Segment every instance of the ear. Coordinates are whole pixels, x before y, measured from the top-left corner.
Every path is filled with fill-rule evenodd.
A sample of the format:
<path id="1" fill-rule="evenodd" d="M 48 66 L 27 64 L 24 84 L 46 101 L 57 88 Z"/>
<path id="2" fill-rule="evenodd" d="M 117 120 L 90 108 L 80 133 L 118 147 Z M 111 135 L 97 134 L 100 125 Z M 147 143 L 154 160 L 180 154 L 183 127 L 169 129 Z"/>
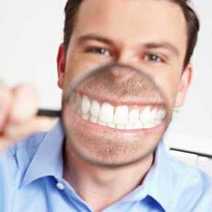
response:
<path id="1" fill-rule="evenodd" d="M 61 44 L 58 51 L 57 58 L 57 68 L 58 78 L 58 82 L 57 83 L 58 85 L 62 90 L 64 82 L 65 70 L 65 51 L 64 46 L 65 45 Z"/>
<path id="2" fill-rule="evenodd" d="M 175 103 L 175 107 L 181 107 L 184 103 L 185 97 L 188 91 L 188 89 L 191 83 L 192 77 L 192 65 L 190 64 L 188 64 L 184 70 L 183 70 L 179 84 L 177 92 L 176 102 Z"/>

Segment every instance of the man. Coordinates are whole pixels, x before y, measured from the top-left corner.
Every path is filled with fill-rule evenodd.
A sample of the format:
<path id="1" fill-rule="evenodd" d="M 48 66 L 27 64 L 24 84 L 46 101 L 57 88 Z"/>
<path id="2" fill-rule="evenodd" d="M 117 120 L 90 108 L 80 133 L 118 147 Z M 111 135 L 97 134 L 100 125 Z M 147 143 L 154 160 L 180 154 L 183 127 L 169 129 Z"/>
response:
<path id="1" fill-rule="evenodd" d="M 3 152 L 0 161 L 0 186 L 1 194 L 0 211 L 40 211 L 161 211 L 208 212 L 212 210 L 212 185 L 208 177 L 198 170 L 186 166 L 170 157 L 163 146 L 162 137 L 167 126 L 162 121 L 157 127 L 153 126 L 122 129 L 119 125 L 105 126 L 102 122 L 94 123 L 92 118 L 87 119 L 81 114 L 72 114 L 76 118 L 72 124 L 68 123 L 72 117 L 63 116 L 63 125 L 59 124 L 49 132 L 37 134 Z M 60 47 L 58 55 L 58 85 L 63 91 L 63 100 L 67 97 L 71 82 L 76 79 L 87 70 L 94 69 L 112 63 L 121 64 L 125 67 L 132 67 L 138 69 L 146 70 L 146 74 L 160 87 L 169 107 L 173 108 L 182 105 L 191 80 L 192 70 L 190 59 L 196 42 L 199 25 L 197 17 L 186 1 L 174 0 L 133 0 L 109 0 L 105 1 L 93 0 L 69 0 L 65 8 L 66 16 L 64 34 L 64 42 Z M 88 106 L 93 97 L 99 106 L 105 98 L 108 106 L 114 107 L 117 115 L 123 111 L 123 103 L 118 99 L 113 99 L 116 104 L 107 96 L 99 97 L 97 91 L 93 93 L 84 90 L 83 98 Z M 14 106 L 11 110 L 17 112 L 7 112 L 9 119 L 2 118 L 2 139 L 7 145 L 14 129 L 11 119 L 15 119 L 13 113 L 20 115 Z M 138 105 L 133 105 L 130 109 L 131 102 L 124 101 L 126 110 L 133 110 L 132 108 L 141 107 L 146 110 L 154 105 L 146 105 L 136 98 Z M 126 77 L 132 78 L 127 68 L 124 72 L 113 72 L 118 80 L 125 81 Z M 100 120 L 107 114 L 103 112 L 99 116 Z M 63 103 L 64 114 L 67 109 Z M 30 111 L 31 117 L 34 112 Z"/>

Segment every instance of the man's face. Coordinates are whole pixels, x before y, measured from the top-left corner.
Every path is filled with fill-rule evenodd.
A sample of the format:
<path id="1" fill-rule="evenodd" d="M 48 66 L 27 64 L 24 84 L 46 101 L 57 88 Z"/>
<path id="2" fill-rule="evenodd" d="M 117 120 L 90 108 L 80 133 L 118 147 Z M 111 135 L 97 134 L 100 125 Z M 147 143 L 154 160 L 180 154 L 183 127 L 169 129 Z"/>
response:
<path id="1" fill-rule="evenodd" d="M 63 95 L 66 96 L 72 81 L 88 70 L 110 63 L 115 63 L 123 64 L 144 70 L 154 81 L 161 89 L 170 108 L 181 105 L 182 103 L 190 81 L 190 66 L 184 67 L 184 61 L 187 43 L 186 24 L 185 19 L 181 10 L 177 5 L 167 1 L 145 0 L 109 0 L 105 1 L 93 0 L 85 0 L 81 5 L 68 49 L 66 55 L 63 48 L 60 49 L 58 60 L 59 85 L 63 90 Z M 94 101 L 98 112 L 97 119 L 105 119 L 101 117 L 101 110 L 113 110 L 114 115 L 118 106 L 125 120 L 130 118 L 129 112 L 135 109 L 138 111 L 161 110 L 147 102 L 143 102 L 137 98 L 137 104 L 132 105 L 132 102 L 119 102 L 119 99 L 112 101 L 109 96 L 105 97 L 103 92 L 93 89 L 92 93 L 84 91 L 83 95 L 80 94 L 83 100 L 81 106 L 88 105 L 87 119 L 81 113 L 75 114 L 76 120 L 71 124 L 69 124 L 68 116 L 64 119 L 67 137 L 72 147 L 72 151 L 82 158 L 97 164 L 114 166 L 127 164 L 135 162 L 151 156 L 157 145 L 167 126 L 167 123 L 163 122 L 155 127 L 132 129 L 125 125 L 126 129 L 121 129 L 115 124 L 106 125 L 94 119 L 91 114 L 91 108 Z M 119 77 L 124 80 L 123 74 L 118 73 L 116 77 Z"/>

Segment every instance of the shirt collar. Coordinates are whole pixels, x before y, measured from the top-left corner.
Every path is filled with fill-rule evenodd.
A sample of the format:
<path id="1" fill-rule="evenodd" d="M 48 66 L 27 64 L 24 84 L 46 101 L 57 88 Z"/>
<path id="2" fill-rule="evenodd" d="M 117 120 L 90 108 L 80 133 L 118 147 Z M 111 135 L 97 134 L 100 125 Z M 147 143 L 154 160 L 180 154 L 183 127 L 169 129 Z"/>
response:
<path id="1" fill-rule="evenodd" d="M 173 169 L 170 163 L 171 160 L 173 160 L 170 155 L 167 151 L 168 151 L 166 147 L 163 142 L 162 140 L 158 147 L 155 156 L 155 160 L 153 165 L 146 177 L 144 181 L 144 186 L 146 190 L 148 196 L 149 196 L 159 204 L 165 211 L 169 211 L 173 190 L 174 184 L 175 183 L 173 173 Z"/>
<path id="2" fill-rule="evenodd" d="M 21 183 L 21 186 L 24 186 L 40 178 L 48 176 L 53 176 L 56 178 L 61 179 L 63 175 L 63 152 L 62 154 L 63 148 L 64 133 L 63 128 L 61 122 L 58 122 L 54 128 L 48 132 L 39 146 L 31 162 L 28 167 Z"/>

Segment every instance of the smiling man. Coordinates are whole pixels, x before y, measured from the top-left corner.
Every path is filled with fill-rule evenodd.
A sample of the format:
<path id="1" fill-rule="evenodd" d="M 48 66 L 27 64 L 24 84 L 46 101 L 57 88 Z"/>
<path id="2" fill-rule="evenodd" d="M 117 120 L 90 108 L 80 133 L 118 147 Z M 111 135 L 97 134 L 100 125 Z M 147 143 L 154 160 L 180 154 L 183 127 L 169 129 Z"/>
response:
<path id="1" fill-rule="evenodd" d="M 200 171 L 187 166 L 169 156 L 163 143 L 162 138 L 171 120 L 173 109 L 182 105 L 190 83 L 192 74 L 192 68 L 190 60 L 197 38 L 199 23 L 195 13 L 188 5 L 187 0 L 111 0 L 104 1 L 94 0 L 68 0 L 65 10 L 66 15 L 64 33 L 64 41 L 59 50 L 58 57 L 58 85 L 63 91 L 63 116 L 60 123 L 48 133 L 37 134 L 14 146 L 2 154 L 0 162 L 0 190 L 2 195 L 0 199 L 0 211 L 29 212 L 40 211 L 78 211 L 82 212 L 97 211 L 125 211 L 210 212 L 212 207 L 212 185 L 208 177 Z M 70 92 L 70 85 L 83 76 L 92 76 L 85 79 Z M 89 75 L 91 70 L 95 70 L 96 75 Z"/>

